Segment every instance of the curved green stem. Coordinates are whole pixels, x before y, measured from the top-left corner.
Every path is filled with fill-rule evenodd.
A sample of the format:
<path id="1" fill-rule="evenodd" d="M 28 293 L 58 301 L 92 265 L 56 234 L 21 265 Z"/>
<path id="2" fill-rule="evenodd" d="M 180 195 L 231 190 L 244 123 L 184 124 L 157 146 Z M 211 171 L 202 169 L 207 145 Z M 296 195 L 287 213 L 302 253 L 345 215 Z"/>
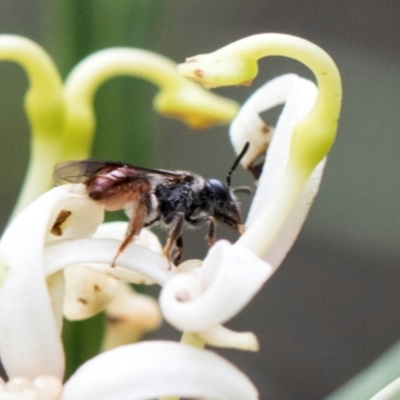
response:
<path id="1" fill-rule="evenodd" d="M 95 122 L 93 107 L 93 101 L 96 91 L 102 83 L 111 78 L 121 75 L 129 75 L 146 79 L 161 88 L 153 103 L 157 111 L 165 115 L 181 119 L 193 127 L 205 127 L 215 123 L 227 123 L 231 121 L 239 108 L 235 102 L 219 97 L 188 81 L 176 73 L 176 65 L 171 61 L 163 57 L 147 51 L 127 48 L 114 48 L 100 51 L 90 56 L 77 65 L 68 78 L 65 85 L 65 95 L 67 103 L 67 116 L 64 134 L 62 159 L 78 159 L 87 157 L 91 145 Z"/>
<path id="2" fill-rule="evenodd" d="M 342 92 L 340 74 L 333 60 L 326 52 L 316 45 L 306 40 L 288 35 L 271 33 L 257 35 L 242 39 L 212 53 L 189 58 L 186 63 L 178 66 L 178 71 L 185 76 L 203 84 L 208 87 L 231 85 L 249 85 L 258 72 L 257 62 L 260 58 L 273 55 L 290 57 L 305 64 L 315 74 L 319 90 L 318 97 L 312 110 L 298 122 L 294 129 L 291 144 L 289 161 L 282 179 L 260 217 L 239 240 L 238 244 L 243 245 L 260 255 L 264 254 L 272 243 L 300 194 L 312 171 L 328 153 L 335 139 L 340 112 Z"/>
<path id="3" fill-rule="evenodd" d="M 54 164 L 57 160 L 60 143 L 59 139 L 64 119 L 64 102 L 62 94 L 62 82 L 57 70 L 49 56 L 40 46 L 28 39 L 12 35 L 0 35 L 0 60 L 16 62 L 25 70 L 29 80 L 29 88 L 25 97 L 25 108 L 32 131 L 31 150 L 27 173 L 13 215 L 17 214 L 24 207 L 44 192 L 50 188 L 52 183 L 51 172 Z"/>

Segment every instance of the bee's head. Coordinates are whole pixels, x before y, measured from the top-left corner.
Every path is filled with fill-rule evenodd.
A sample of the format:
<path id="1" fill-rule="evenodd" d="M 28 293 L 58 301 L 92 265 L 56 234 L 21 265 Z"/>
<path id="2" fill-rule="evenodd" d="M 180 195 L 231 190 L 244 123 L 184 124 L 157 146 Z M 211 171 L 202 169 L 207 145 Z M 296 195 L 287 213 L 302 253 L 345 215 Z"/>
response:
<path id="1" fill-rule="evenodd" d="M 241 222 L 241 218 L 239 210 L 239 205 L 237 200 L 233 193 L 233 190 L 217 179 L 210 179 L 205 182 L 204 190 L 203 188 L 205 200 L 215 219 L 239 232 L 241 234 L 244 232 L 244 227 Z"/>

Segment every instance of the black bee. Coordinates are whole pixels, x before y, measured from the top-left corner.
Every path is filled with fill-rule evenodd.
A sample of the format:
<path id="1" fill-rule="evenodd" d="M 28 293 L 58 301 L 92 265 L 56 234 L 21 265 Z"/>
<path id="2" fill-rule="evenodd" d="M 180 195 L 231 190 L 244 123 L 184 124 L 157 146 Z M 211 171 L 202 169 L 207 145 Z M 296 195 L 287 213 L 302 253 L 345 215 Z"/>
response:
<path id="1" fill-rule="evenodd" d="M 232 173 L 249 147 L 247 143 L 227 175 L 227 185 L 216 179 L 206 180 L 199 175 L 186 171 L 169 171 L 139 167 L 124 163 L 109 161 L 96 161 L 92 160 L 64 162 L 56 165 L 54 171 L 55 180 L 62 180 L 73 183 L 82 183 L 86 185 L 89 197 L 104 204 L 106 210 L 111 211 L 124 209 L 130 219 L 125 237 L 116 254 L 112 265 L 114 266 L 117 257 L 140 231 L 142 227 L 146 227 L 158 223 L 166 227 L 169 231 L 169 236 L 163 252 L 170 259 L 175 245 L 177 252 L 173 259 L 174 264 L 179 264 L 183 251 L 182 231 L 185 225 L 198 226 L 208 222 L 207 242 L 211 246 L 215 241 L 215 220 L 232 228 L 240 234 L 244 233 L 244 226 L 241 221 L 238 202 L 234 194 L 235 189 L 230 188 L 230 178 Z"/>

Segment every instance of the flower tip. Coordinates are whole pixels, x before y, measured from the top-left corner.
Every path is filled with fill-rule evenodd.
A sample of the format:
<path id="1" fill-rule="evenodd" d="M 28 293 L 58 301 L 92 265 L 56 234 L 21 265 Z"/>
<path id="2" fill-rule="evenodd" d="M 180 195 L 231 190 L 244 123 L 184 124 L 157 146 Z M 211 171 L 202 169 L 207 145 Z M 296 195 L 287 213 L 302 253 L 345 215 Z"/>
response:
<path id="1" fill-rule="evenodd" d="M 208 345 L 224 348 L 234 348 L 239 350 L 248 351 L 254 352 L 259 351 L 259 343 L 257 338 L 255 334 L 251 332 L 239 332 L 233 331 L 221 325 L 217 325 L 207 330 L 199 332 L 194 333 L 195 338 L 196 337 Z"/>
<path id="2" fill-rule="evenodd" d="M 251 332 L 241 332 L 236 335 L 240 336 L 240 341 L 238 336 L 236 346 L 231 346 L 234 348 L 245 351 L 258 352 L 260 348 L 258 339 L 257 338 L 255 334 Z"/>
<path id="3" fill-rule="evenodd" d="M 253 79 L 248 79 L 250 80 L 246 80 L 238 84 L 238 86 L 251 86 L 252 82 L 253 84 Z"/>
<path id="4" fill-rule="evenodd" d="M 232 100 L 227 99 L 205 90 L 200 86 L 188 81 L 184 80 L 184 84 L 178 89 L 171 91 L 162 91 L 154 98 L 154 108 L 161 114 L 167 117 L 178 119 L 187 124 L 190 128 L 197 129 L 204 129 L 215 125 L 224 124 L 229 124 L 236 115 L 239 109 L 239 104 Z"/>
<path id="5" fill-rule="evenodd" d="M 196 82 L 201 83 L 204 87 L 209 88 L 224 86 L 249 86 L 252 82 L 258 72 L 258 64 L 253 60 L 245 60 L 240 58 L 234 54 L 222 53 L 217 51 L 213 53 L 200 55 L 187 59 L 185 63 L 179 64 L 177 67 L 178 73 Z"/>
<path id="6" fill-rule="evenodd" d="M 177 72 L 181 75 L 196 82 L 201 83 L 202 83 L 203 72 L 201 68 L 193 69 L 193 65 L 191 64 L 196 64 L 196 59 L 197 58 L 193 57 L 191 58 L 187 58 L 185 62 L 177 65 Z"/>

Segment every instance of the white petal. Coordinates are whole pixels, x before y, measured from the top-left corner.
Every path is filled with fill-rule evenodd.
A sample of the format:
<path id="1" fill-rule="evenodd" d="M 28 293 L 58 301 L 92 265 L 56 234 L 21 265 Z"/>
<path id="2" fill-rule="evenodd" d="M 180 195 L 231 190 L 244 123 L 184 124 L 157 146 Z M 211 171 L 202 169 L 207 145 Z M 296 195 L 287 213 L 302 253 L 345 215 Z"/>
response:
<path id="1" fill-rule="evenodd" d="M 200 271 L 200 278 L 196 279 L 192 274 L 181 274 L 170 279 L 163 288 L 160 297 L 160 306 L 166 320 L 179 330 L 193 332 L 205 330 L 228 320 L 240 311 L 254 296 L 272 272 L 272 268 L 248 250 L 237 245 L 232 245 L 226 241 L 218 241 L 209 251 Z"/>
<path id="2" fill-rule="evenodd" d="M 274 129 L 266 130 L 266 124 L 258 114 L 276 106 L 284 103 L 292 89 L 294 84 L 299 77 L 294 74 L 287 74 L 276 78 L 268 82 L 254 92 L 242 106 L 239 112 L 231 124 L 229 131 L 231 141 L 236 153 L 239 154 L 243 148 L 246 142 L 250 141 L 250 147 L 240 162 L 246 168 L 261 154 L 266 152 Z"/>
<path id="3" fill-rule="evenodd" d="M 317 91 L 315 84 L 305 79 L 292 75 L 287 75 L 273 80 L 265 86 L 264 90 L 271 89 L 270 83 L 284 81 L 282 85 L 274 85 L 273 89 L 281 89 L 275 94 L 278 98 L 283 95 L 288 96 L 287 100 L 277 124 L 267 155 L 266 160 L 256 193 L 250 209 L 248 218 L 245 226 L 250 226 L 264 208 L 281 179 L 287 165 L 293 129 L 299 119 L 309 112 L 315 102 Z M 307 183 L 301 195 L 280 231 L 275 241 L 263 258 L 276 269 L 281 263 L 297 237 L 307 215 L 314 198 L 318 190 L 325 162 L 325 159 L 314 171 Z M 286 82 L 292 86 L 289 94 Z"/>
<path id="4" fill-rule="evenodd" d="M 122 241 L 125 236 L 128 224 L 127 222 L 111 222 L 100 225 L 93 237 L 98 238 L 110 238 Z M 123 268 L 118 265 L 119 261 L 118 257 L 116 266 L 111 272 L 114 277 L 127 282 L 139 284 L 151 285 L 155 283 L 154 281 L 134 270 Z M 140 232 L 139 236 L 134 239 L 133 243 L 146 248 L 160 254 L 162 253 L 162 246 L 157 236 L 149 230 L 144 228 Z M 106 273 L 110 273 L 110 264 L 85 264 L 89 267 Z"/>
<path id="5" fill-rule="evenodd" d="M 64 273 L 60 271 L 47 277 L 47 287 L 49 292 L 53 310 L 60 333 L 61 332 L 63 321 L 63 307 L 65 290 L 65 286 Z"/>
<path id="6" fill-rule="evenodd" d="M 101 224 L 98 228 L 93 237 L 98 238 L 111 238 L 121 240 L 125 237 L 128 225 L 128 222 L 122 221 L 115 221 Z M 143 228 L 138 236 L 134 238 L 134 243 L 141 246 L 158 253 L 162 253 L 162 246 L 157 236 L 152 232 L 149 229 Z"/>
<path id="7" fill-rule="evenodd" d="M 119 286 L 119 281 L 111 277 L 82 265 L 76 265 L 65 268 L 65 275 L 66 285 L 63 312 L 65 317 L 70 320 L 80 320 L 89 318 L 104 310 L 116 294 Z"/>
<path id="8" fill-rule="evenodd" d="M 46 193 L 20 213 L 6 230 L 0 242 L 0 256 L 9 268 L 0 289 L 0 352 L 2 361 L 9 377 L 22 376 L 33 378 L 40 374 L 49 374 L 61 378 L 64 371 L 64 358 L 56 312 L 52 306 L 47 286 L 43 262 L 43 250 L 46 242 L 53 239 L 50 230 L 61 210 L 72 211 L 68 226 L 62 229 L 65 236 L 93 233 L 102 218 L 103 211 L 84 196 L 69 192 L 70 186 L 54 189 Z M 86 226 L 80 226 L 82 218 Z M 80 214 L 84 208 L 84 215 Z"/>
<path id="9" fill-rule="evenodd" d="M 258 399 L 257 390 L 247 377 L 233 365 L 219 356 L 207 350 L 202 350 L 171 342 L 143 342 L 135 345 L 123 346 L 99 355 L 81 366 L 65 385 L 61 400 L 115 400 L 140 400 L 171 396 L 220 400 L 253 400 Z"/>
<path id="10" fill-rule="evenodd" d="M 251 332 L 236 332 L 226 328 L 221 325 L 218 325 L 214 327 L 204 331 L 200 331 L 195 333 L 194 335 L 206 344 L 217 347 L 232 348 L 249 351 L 259 351 L 259 344 L 256 336 Z"/>
<path id="11" fill-rule="evenodd" d="M 110 268 L 110 264 L 100 264 L 87 263 L 70 266 L 65 269 L 66 283 L 66 291 L 63 311 L 66 318 L 73 320 L 79 320 L 88 318 L 104 310 L 113 299 L 117 292 L 119 286 L 119 282 L 116 278 L 123 281 L 144 284 L 154 284 L 155 282 L 136 271 L 121 267 Z M 128 222 L 112 222 L 101 224 L 93 236 L 97 238 L 110 238 L 122 241 L 125 236 L 128 225 Z M 163 251 L 161 245 L 156 235 L 146 229 L 142 229 L 139 236 L 132 242 L 160 254 Z"/>
<path id="12" fill-rule="evenodd" d="M 30 388 L 28 388 L 22 392 L 6 392 L 0 391 L 0 400 L 40 400 L 34 390 Z"/>
<path id="13" fill-rule="evenodd" d="M 12 378 L 0 388 L 0 400 L 54 400 L 58 399 L 62 391 L 62 381 L 54 376 L 48 375 L 42 375 L 37 377 L 32 381 L 26 378 Z"/>
<path id="14" fill-rule="evenodd" d="M 126 268 L 137 272 L 160 285 L 164 284 L 168 278 L 177 273 L 173 270 L 168 270 L 168 262 L 166 257 L 138 245 L 130 245 L 118 256 L 118 263 L 122 268 L 117 268 L 109 267 L 121 243 L 119 240 L 111 239 L 105 239 L 87 238 L 85 239 L 74 239 L 50 243 L 46 246 L 44 255 L 45 259 L 46 273 L 49 275 L 70 265 L 91 263 L 106 264 L 101 270 L 118 279 L 127 280 L 128 276 L 122 276 L 123 272 Z"/>

